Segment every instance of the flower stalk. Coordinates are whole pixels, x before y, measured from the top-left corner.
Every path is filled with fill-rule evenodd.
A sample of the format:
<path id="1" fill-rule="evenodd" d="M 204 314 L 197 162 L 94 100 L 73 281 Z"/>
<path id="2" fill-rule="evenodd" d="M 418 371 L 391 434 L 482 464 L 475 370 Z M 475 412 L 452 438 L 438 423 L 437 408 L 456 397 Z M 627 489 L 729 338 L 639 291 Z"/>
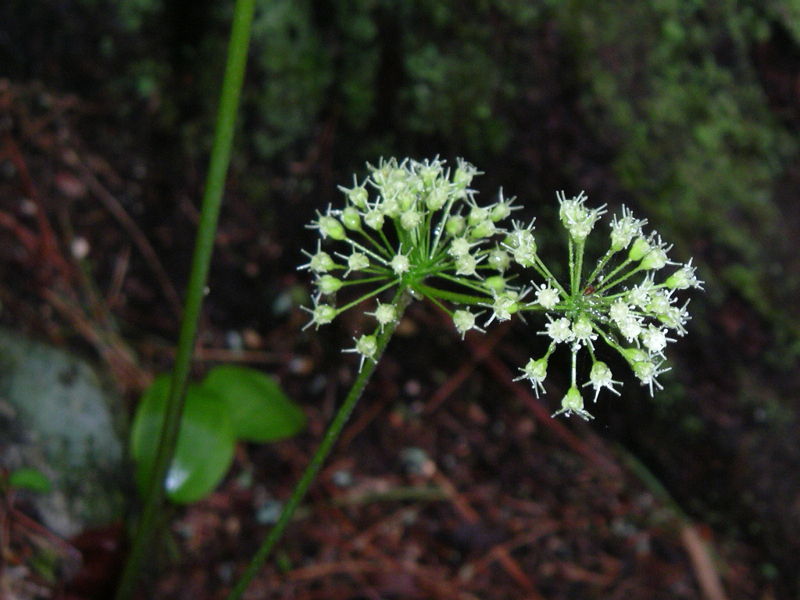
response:
<path id="1" fill-rule="evenodd" d="M 239 600 L 259 571 L 284 533 L 296 510 L 304 498 L 339 437 L 357 404 L 397 326 L 400 319 L 411 299 L 406 290 L 401 289 L 392 303 L 397 318 L 384 326 L 382 331 L 376 335 L 376 347 L 372 357 L 363 363 L 354 382 L 341 406 L 337 411 L 325 432 L 322 440 L 288 499 L 284 505 L 277 521 L 264 540 L 248 566 L 228 596 L 228 600 Z"/>
<path id="2" fill-rule="evenodd" d="M 183 317 L 169 395 L 144 506 L 134 535 L 130 552 L 115 596 L 116 600 L 127 600 L 133 596 L 144 560 L 151 551 L 150 546 L 164 499 L 164 481 L 176 447 L 199 317 L 206 284 L 226 176 L 229 164 L 239 100 L 243 81 L 255 2 L 251 0 L 237 0 L 235 6 L 225 72 L 222 86 L 214 138 L 201 208 Z"/>

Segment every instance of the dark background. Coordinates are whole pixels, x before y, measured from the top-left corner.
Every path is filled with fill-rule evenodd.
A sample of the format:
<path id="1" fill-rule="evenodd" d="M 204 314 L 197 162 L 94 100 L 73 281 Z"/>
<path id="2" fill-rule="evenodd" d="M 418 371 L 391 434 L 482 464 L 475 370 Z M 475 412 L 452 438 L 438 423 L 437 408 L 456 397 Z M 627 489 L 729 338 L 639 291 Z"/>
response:
<path id="1" fill-rule="evenodd" d="M 676 260 L 693 259 L 707 292 L 692 296 L 690 334 L 673 346 L 665 387 L 653 400 L 627 376 L 622 398 L 605 398 L 594 408 L 595 422 L 550 421 L 563 381 L 539 402 L 507 386 L 504 373 L 543 353 L 537 324 L 516 323 L 462 343 L 434 307 L 416 306 L 405 320 L 340 446 L 308 501 L 308 510 L 253 588 L 265 598 L 800 598 L 800 445 L 798 441 L 800 166 L 800 7 L 790 0 L 594 2 L 319 0 L 259 0 L 239 126 L 202 325 L 197 376 L 218 361 L 238 362 L 273 372 L 309 415 L 309 432 L 279 445 L 241 447 L 232 473 L 212 498 L 173 513 L 174 550 L 150 582 L 156 598 L 219 598 L 266 530 L 253 516 L 259 489 L 284 499 L 352 378 L 354 362 L 339 353 L 361 324 L 357 315 L 318 332 L 301 330 L 308 279 L 294 269 L 315 241 L 304 225 L 372 162 L 383 156 L 466 158 L 486 173 L 475 182 L 487 202 L 500 186 L 525 208 L 514 217 L 536 219 L 541 252 L 557 263 L 564 253 L 556 226 L 555 190 L 586 191 L 592 204 L 628 205 L 672 243 Z M 232 3 L 176 0 L 7 0 L 0 5 L 0 323 L 99 360 L 132 405 L 148 378 L 170 366 L 223 67 Z M 438 497 L 366 501 L 367 493 L 415 489 L 434 484 Z M 113 566 L 97 567 L 95 595 L 113 575 Z M 91 249 L 83 261 L 72 256 L 77 237 Z M 43 210 L 36 219 L 24 206 L 32 200 Z M 124 536 L 113 527 L 103 533 L 118 543 Z M 52 294 L 68 299 L 71 310 L 60 309 Z M 725 596 L 716 595 L 710 580 L 720 580 Z M 95 293 L 114 288 L 113 303 Z"/>

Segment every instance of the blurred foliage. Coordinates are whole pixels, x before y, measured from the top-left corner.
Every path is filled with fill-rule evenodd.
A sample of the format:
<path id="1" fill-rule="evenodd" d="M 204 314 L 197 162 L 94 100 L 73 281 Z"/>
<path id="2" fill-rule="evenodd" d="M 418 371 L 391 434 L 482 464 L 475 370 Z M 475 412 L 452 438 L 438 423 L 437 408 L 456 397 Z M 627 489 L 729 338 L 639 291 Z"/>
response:
<path id="1" fill-rule="evenodd" d="M 339 138 L 358 140 L 356 161 L 392 150 L 387 145 L 412 138 L 434 140 L 461 153 L 499 153 L 508 141 L 510 122 L 496 107 L 513 99 L 518 92 L 514 71 L 527 68 L 525 63 L 505 60 L 503 29 L 535 26 L 555 1 L 534 4 L 518 0 L 484 0 L 466 5 L 456 0 L 421 0 L 399 3 L 387 0 L 259 0 L 253 30 L 251 55 L 242 124 L 256 159 L 302 157 L 324 125 L 336 125 Z M 230 3 L 190 2 L 183 0 L 68 0 L 55 5 L 34 2 L 39 21 L 54 21 L 61 12 L 77 15 L 103 14 L 93 36 L 98 55 L 119 66 L 102 85 L 125 100 L 120 109 L 130 114 L 145 104 L 159 109 L 154 114 L 162 128 L 181 133 L 185 147 L 201 155 L 208 142 L 200 132 L 213 116 L 214 89 L 225 56 L 225 24 L 230 17 Z M 19 21 L 29 1 L 11 0 L 6 9 L 8 22 Z M 65 47 L 79 31 L 78 19 L 73 26 L 52 33 Z M 25 52 L 7 54 L 9 65 L 24 63 Z M 26 39 L 8 39 L 7 48 L 26 45 Z"/>

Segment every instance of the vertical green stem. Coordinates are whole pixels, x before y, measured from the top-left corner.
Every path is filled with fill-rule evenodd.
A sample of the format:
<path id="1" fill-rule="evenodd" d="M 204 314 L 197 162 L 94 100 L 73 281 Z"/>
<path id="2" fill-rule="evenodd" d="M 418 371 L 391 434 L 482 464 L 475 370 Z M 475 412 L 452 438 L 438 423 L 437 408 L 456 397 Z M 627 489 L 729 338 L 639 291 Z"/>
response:
<path id="1" fill-rule="evenodd" d="M 290 497 L 284 506 L 278 520 L 265 539 L 241 577 L 226 600 L 239 600 L 270 554 L 276 544 L 282 536 L 295 511 L 303 499 L 346 424 L 386 347 L 395 330 L 396 326 L 410 299 L 406 291 L 400 290 L 393 303 L 397 307 L 398 320 L 394 323 L 386 326 L 378 338 L 378 347 L 374 360 L 365 362 L 343 403 L 336 413 L 326 431 L 320 444 L 295 487 Z"/>
<path id="2" fill-rule="evenodd" d="M 575 281 L 575 272 L 574 249 L 574 244 L 571 235 L 568 235 L 568 256 L 569 266 L 570 290 L 570 294 L 573 298 L 576 296 Z"/>
<path id="3" fill-rule="evenodd" d="M 583 265 L 585 242 L 582 240 L 576 243 L 575 254 L 576 265 L 575 268 L 575 286 L 572 292 L 577 295 L 582 293 L 581 280 Z"/>
<path id="4" fill-rule="evenodd" d="M 196 238 L 184 312 L 172 380 L 152 473 L 148 486 L 144 507 L 137 526 L 128 558 L 115 596 L 116 600 L 127 600 L 133 596 L 144 559 L 150 552 L 149 548 L 164 498 L 164 481 L 177 442 L 191 360 L 214 241 L 225 180 L 229 163 L 236 118 L 245 67 L 255 0 L 236 0 L 224 78 L 222 87 L 213 143 L 201 209 L 201 215 Z"/>

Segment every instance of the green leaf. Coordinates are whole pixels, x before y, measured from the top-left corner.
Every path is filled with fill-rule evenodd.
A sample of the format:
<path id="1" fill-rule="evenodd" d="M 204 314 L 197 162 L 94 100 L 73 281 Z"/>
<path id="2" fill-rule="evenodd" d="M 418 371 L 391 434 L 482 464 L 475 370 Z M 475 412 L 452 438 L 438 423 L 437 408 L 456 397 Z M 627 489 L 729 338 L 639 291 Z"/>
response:
<path id="1" fill-rule="evenodd" d="M 50 480 L 42 473 L 36 469 L 28 468 L 21 468 L 11 472 L 8 478 L 8 483 L 11 488 L 18 489 L 24 489 L 40 493 L 48 493 L 52 488 Z"/>
<path id="2" fill-rule="evenodd" d="M 176 503 L 191 503 L 203 498 L 215 488 L 228 471 L 233 457 L 236 439 L 229 414 L 229 408 L 224 399 L 206 388 L 189 384 L 175 455 L 168 471 L 165 484 L 167 496 Z M 131 451 L 136 464 L 136 479 L 141 492 L 145 493 L 156 454 L 158 436 L 163 419 L 170 386 L 170 375 L 160 375 L 144 393 L 137 408 L 131 435 Z"/>
<path id="3" fill-rule="evenodd" d="M 202 389 L 212 391 L 225 399 L 230 409 L 230 416 L 235 434 L 238 439 L 255 442 L 265 442 L 277 440 L 292 436 L 302 430 L 305 425 L 305 414 L 283 391 L 274 378 L 252 369 L 230 365 L 221 365 L 212 369 L 201 385 Z"/>

